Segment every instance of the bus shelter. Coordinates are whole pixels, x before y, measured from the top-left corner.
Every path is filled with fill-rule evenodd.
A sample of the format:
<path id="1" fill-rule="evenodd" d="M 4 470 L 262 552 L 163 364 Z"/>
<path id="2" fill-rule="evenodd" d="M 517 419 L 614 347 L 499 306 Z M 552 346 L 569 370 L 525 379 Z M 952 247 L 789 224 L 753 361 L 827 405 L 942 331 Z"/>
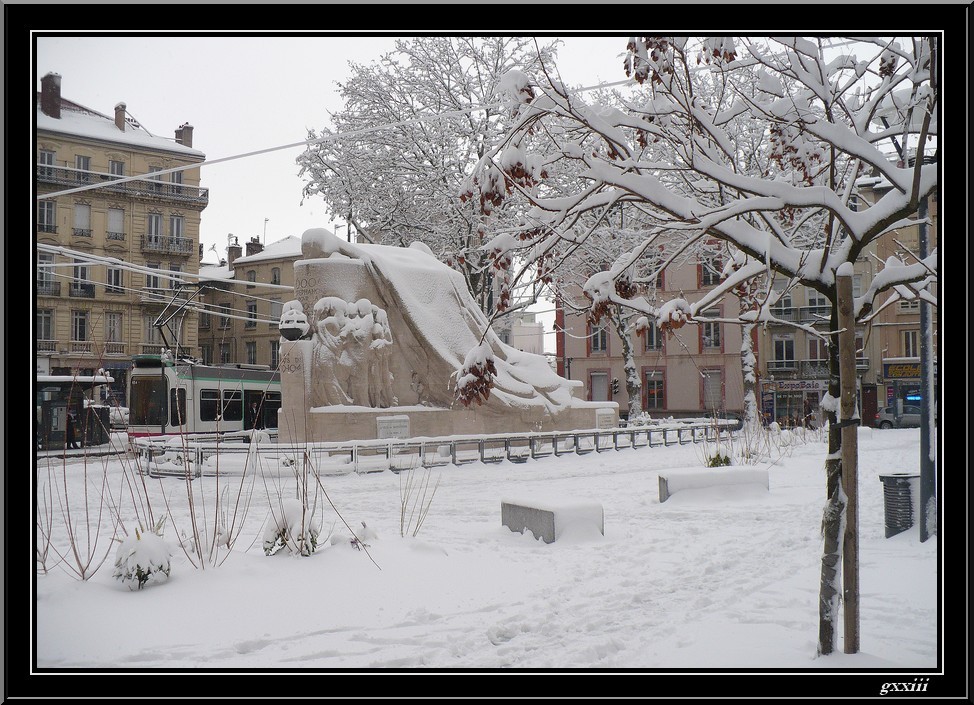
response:
<path id="1" fill-rule="evenodd" d="M 35 429 L 36 449 L 41 450 L 65 449 L 68 443 L 68 416 L 73 413 L 75 421 L 75 441 L 83 447 L 105 444 L 110 440 L 110 410 L 108 406 L 96 404 L 102 389 L 113 382 L 113 378 L 106 375 L 38 375 L 35 380 Z"/>

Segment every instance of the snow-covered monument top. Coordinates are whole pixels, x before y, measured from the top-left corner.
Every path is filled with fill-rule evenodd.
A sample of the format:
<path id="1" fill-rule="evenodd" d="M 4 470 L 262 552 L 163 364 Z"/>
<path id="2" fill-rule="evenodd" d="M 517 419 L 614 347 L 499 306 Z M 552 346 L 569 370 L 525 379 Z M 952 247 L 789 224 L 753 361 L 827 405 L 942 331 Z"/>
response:
<path id="1" fill-rule="evenodd" d="M 354 244 L 343 241 L 324 228 L 307 230 L 302 237 L 302 258 L 294 263 L 295 299 L 284 304 L 279 328 L 283 337 L 281 349 L 282 408 L 279 423 L 282 442 L 366 440 L 377 438 L 585 429 L 617 425 L 618 407 L 615 402 L 589 402 L 582 399 L 582 383 L 557 376 L 543 356 L 525 353 L 504 344 L 489 327 L 487 319 L 467 290 L 462 275 L 437 260 L 422 242 L 406 247 Z M 486 399 L 478 395 L 476 404 L 459 403 L 457 389 L 470 381 L 469 367 L 489 360 L 492 365 L 492 384 Z"/>

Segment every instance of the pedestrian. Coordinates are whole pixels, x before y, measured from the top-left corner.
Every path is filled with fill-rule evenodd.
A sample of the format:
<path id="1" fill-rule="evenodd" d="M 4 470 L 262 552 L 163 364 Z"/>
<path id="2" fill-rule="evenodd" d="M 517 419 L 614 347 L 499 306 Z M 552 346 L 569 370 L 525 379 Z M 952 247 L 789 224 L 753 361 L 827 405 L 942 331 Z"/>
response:
<path id="1" fill-rule="evenodd" d="M 74 412 L 69 411 L 67 415 L 67 440 L 66 447 L 70 449 L 77 449 L 79 448 L 76 437 L 76 420 Z"/>
<path id="2" fill-rule="evenodd" d="M 257 402 L 255 401 L 251 403 L 251 410 L 250 410 L 252 421 L 251 425 L 253 429 L 257 430 L 263 428 L 263 424 L 261 423 L 259 411 Z"/>

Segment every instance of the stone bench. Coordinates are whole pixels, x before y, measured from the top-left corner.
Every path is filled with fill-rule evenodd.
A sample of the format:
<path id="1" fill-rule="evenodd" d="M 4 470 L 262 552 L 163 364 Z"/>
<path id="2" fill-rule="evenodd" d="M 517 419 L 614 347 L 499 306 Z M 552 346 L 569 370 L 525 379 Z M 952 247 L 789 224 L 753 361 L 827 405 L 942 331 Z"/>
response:
<path id="1" fill-rule="evenodd" d="M 681 490 L 710 488 L 725 485 L 740 485 L 744 484 L 759 485 L 769 490 L 769 473 L 766 469 L 736 468 L 724 467 L 724 468 L 680 470 L 666 475 L 659 475 L 659 503 L 665 502 L 673 494 Z"/>
<path id="2" fill-rule="evenodd" d="M 536 538 L 540 538 L 546 543 L 552 543 L 570 526 L 596 527 L 600 534 L 604 536 L 604 513 L 601 503 L 568 499 L 522 498 L 504 499 L 501 503 L 501 517 L 502 525 L 507 526 L 511 531 L 523 533 L 526 529 L 530 529 Z"/>

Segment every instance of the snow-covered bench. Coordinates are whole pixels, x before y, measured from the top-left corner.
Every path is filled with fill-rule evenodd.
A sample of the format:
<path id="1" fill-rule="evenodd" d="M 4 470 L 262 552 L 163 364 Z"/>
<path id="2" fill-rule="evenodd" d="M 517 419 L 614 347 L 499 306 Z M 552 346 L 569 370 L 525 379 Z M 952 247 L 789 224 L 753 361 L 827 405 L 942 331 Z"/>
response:
<path id="1" fill-rule="evenodd" d="M 692 469 L 675 471 L 667 475 L 659 474 L 659 502 L 664 502 L 673 494 L 681 490 L 709 488 L 724 485 L 739 485 L 743 484 L 762 485 L 765 489 L 769 489 L 769 472 L 765 469 L 723 467 L 710 469 Z"/>
<path id="2" fill-rule="evenodd" d="M 503 499 L 501 503 L 501 514 L 502 524 L 513 531 L 522 533 L 529 528 L 536 538 L 540 538 L 546 543 L 553 543 L 568 527 L 583 528 L 595 528 L 604 536 L 604 512 L 600 503 L 569 498 L 528 498 L 521 497 L 514 499 Z"/>

